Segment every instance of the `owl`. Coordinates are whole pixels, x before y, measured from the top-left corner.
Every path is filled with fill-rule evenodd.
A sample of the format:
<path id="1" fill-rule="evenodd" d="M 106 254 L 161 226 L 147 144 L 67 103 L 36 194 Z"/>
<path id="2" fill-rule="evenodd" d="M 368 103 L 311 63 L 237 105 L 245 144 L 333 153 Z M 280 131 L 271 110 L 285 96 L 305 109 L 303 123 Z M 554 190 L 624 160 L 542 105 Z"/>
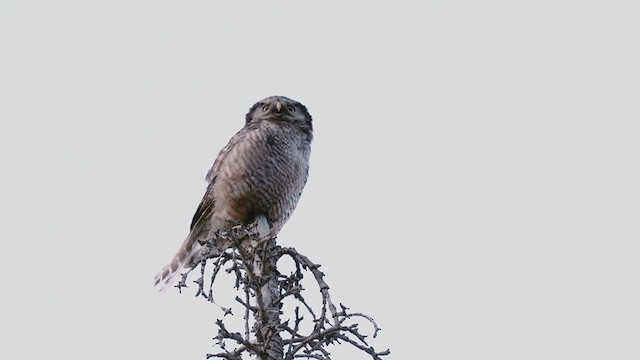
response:
<path id="1" fill-rule="evenodd" d="M 155 286 L 160 285 L 162 290 L 174 284 L 176 277 L 185 270 L 199 264 L 204 248 L 201 242 L 212 238 L 215 233 L 239 223 L 246 225 L 258 221 L 260 236 L 276 236 L 293 212 L 305 186 L 309 171 L 310 148 L 313 137 L 312 118 L 305 106 L 295 100 L 282 96 L 271 96 L 254 104 L 247 113 L 244 127 L 232 137 L 228 143 L 219 153 L 206 177 L 207 189 L 193 217 L 188 235 L 170 262 L 155 278 Z M 217 252 L 223 252 L 228 244 L 213 244 Z"/>

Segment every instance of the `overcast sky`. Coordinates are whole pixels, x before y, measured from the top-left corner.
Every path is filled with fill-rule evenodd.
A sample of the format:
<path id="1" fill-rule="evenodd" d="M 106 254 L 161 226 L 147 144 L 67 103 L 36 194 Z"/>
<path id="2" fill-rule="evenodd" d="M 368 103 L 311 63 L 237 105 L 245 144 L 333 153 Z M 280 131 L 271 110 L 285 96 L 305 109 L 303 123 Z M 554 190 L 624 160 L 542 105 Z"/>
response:
<path id="1" fill-rule="evenodd" d="M 305 103 L 315 120 L 310 180 L 296 211 L 277 239 L 281 245 L 294 247 L 322 265 L 335 300 L 374 317 L 383 330 L 371 344 L 380 349 L 391 348 L 393 359 L 640 359 L 640 3 L 636 1 L 525 1 L 337 2 L 304 1 L 236 2 L 196 1 L 1 1 L 0 6 L 0 158 L 2 162 L 0 256 L 4 279 L 0 299 L 0 357 L 8 359 L 202 359 L 212 349 L 220 308 L 193 297 L 193 292 L 158 294 L 151 281 L 186 237 L 191 217 L 205 189 L 204 177 L 218 151 L 243 124 L 246 111 L 255 102 L 269 95 L 284 95 Z M 335 359 L 368 359 L 344 347 L 334 348 Z M 216 296 L 223 305 L 235 306 L 230 293 L 223 289 Z"/>

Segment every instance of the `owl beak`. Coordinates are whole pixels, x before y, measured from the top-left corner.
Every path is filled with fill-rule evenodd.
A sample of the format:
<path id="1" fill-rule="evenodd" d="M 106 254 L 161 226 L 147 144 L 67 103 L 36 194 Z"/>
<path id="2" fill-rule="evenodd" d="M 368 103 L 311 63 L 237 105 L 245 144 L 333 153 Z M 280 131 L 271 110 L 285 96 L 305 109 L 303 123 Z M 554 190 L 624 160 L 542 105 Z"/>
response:
<path id="1" fill-rule="evenodd" d="M 276 112 L 279 113 L 281 112 L 282 105 L 278 100 L 275 105 L 276 107 Z"/>

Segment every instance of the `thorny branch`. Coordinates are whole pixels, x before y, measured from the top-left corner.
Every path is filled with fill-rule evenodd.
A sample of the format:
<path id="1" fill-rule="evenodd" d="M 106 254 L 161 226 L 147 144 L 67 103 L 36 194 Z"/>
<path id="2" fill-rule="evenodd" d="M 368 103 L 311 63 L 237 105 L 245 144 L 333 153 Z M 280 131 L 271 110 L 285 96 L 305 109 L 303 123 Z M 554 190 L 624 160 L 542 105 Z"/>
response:
<path id="1" fill-rule="evenodd" d="M 329 345 L 348 343 L 368 354 L 374 360 L 382 360 L 382 356 L 390 354 L 389 350 L 378 352 L 367 342 L 367 336 L 362 333 L 356 320 L 363 319 L 373 326 L 372 338 L 376 337 L 380 329 L 375 321 L 368 315 L 349 311 L 347 307 L 341 304 L 337 308 L 332 300 L 320 266 L 292 248 L 284 248 L 276 245 L 274 238 L 259 239 L 254 227 L 247 227 L 237 224 L 231 228 L 218 232 L 213 239 L 201 244 L 208 248 L 200 262 L 200 276 L 192 282 L 198 285 L 196 297 L 201 296 L 214 303 L 213 286 L 221 269 L 235 276 L 235 289 L 242 292 L 243 298 L 237 295 L 235 299 L 244 309 L 244 333 L 229 331 L 223 320 L 217 320 L 218 333 L 214 340 L 221 351 L 214 354 L 207 354 L 207 358 L 219 358 L 231 360 L 242 360 L 242 354 L 247 353 L 262 359 L 281 359 L 285 360 L 304 359 L 330 360 Z M 277 293 L 274 301 L 277 311 L 281 315 L 284 301 L 293 298 L 294 310 L 286 321 L 279 320 L 275 326 L 267 321 L 269 305 L 264 302 L 261 289 L 267 285 L 269 275 L 277 278 Z M 302 279 L 310 272 L 320 291 L 321 305 L 315 307 L 303 295 Z M 284 256 L 292 260 L 294 269 L 288 276 L 282 276 L 274 267 L 271 274 L 265 272 L 269 268 L 255 269 L 262 262 L 267 263 L 270 256 L 274 264 Z M 279 339 L 278 346 L 285 348 L 275 357 L 269 348 L 269 343 L 274 341 L 274 336 Z M 221 241 L 229 243 L 230 247 L 222 253 L 216 253 L 211 245 Z M 205 287 L 205 270 L 209 264 L 213 266 L 209 282 Z M 186 287 L 187 276 L 195 267 L 182 275 L 178 288 Z M 219 305 L 226 315 L 233 315 L 231 309 Z M 232 343 L 234 347 L 230 349 L 227 344 Z"/>

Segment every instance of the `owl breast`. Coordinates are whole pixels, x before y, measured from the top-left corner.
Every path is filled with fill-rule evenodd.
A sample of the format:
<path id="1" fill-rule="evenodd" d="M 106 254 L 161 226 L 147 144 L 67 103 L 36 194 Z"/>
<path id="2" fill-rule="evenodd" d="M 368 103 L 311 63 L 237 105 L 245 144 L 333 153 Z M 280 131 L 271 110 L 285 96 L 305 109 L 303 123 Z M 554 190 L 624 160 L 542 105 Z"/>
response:
<path id="1" fill-rule="evenodd" d="M 257 215 L 265 215 L 269 221 L 272 235 L 276 235 L 294 210 L 306 183 L 309 167 L 310 144 L 305 143 L 295 128 L 264 121 L 259 127 L 245 131 L 227 154 L 218 171 L 213 187 L 215 205 L 212 228 L 221 228 L 232 219 L 247 224 L 253 221 Z"/>

